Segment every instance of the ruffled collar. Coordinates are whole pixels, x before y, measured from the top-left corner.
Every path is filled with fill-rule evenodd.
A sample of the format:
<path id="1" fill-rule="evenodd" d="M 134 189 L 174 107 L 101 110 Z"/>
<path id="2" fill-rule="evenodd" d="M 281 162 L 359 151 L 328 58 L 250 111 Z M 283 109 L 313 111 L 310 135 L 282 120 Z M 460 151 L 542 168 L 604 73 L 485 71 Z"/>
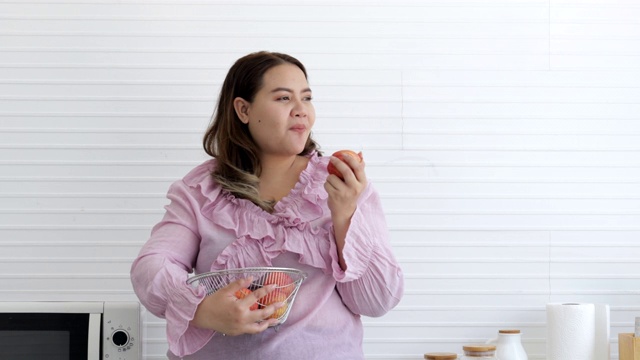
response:
<path id="1" fill-rule="evenodd" d="M 268 213 L 248 200 L 237 198 L 223 189 L 213 180 L 211 173 L 215 166 L 215 159 L 207 161 L 187 175 L 184 180 L 187 185 L 197 189 L 206 199 L 201 209 L 202 215 L 215 224 L 235 234 L 236 240 L 224 250 L 212 265 L 212 269 L 254 266 L 270 266 L 273 258 L 285 251 L 289 251 L 300 254 L 300 262 L 326 270 L 331 261 L 331 249 L 335 246 L 330 239 L 328 226 L 319 226 L 310 224 L 323 217 L 331 217 L 325 203 L 328 196 L 324 188 L 328 158 L 319 157 L 315 152 L 310 154 L 307 166 L 300 174 L 299 180 L 289 194 L 280 200 L 275 206 L 273 213 Z"/>
<path id="2" fill-rule="evenodd" d="M 316 219 L 322 215 L 322 209 L 318 204 L 320 200 L 325 200 L 328 195 L 322 186 L 327 174 L 319 170 L 326 167 L 326 162 L 314 152 L 309 157 L 309 161 L 306 168 L 300 174 L 299 179 L 292 190 L 288 194 L 275 204 L 273 213 L 266 212 L 261 208 L 257 206 L 249 200 L 237 198 L 226 190 L 222 190 L 222 195 L 225 199 L 239 207 L 241 211 L 250 212 L 259 217 L 264 217 L 270 222 L 275 223 L 282 222 L 289 226 L 295 226 L 303 222 L 309 222 Z"/>

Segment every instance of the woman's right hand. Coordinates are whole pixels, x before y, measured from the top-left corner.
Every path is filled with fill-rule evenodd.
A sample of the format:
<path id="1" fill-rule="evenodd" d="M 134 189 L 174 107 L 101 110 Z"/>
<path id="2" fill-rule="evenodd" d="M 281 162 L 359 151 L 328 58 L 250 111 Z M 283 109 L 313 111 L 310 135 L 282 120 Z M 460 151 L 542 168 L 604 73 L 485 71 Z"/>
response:
<path id="1" fill-rule="evenodd" d="M 246 278 L 237 280 L 207 296 L 203 300 L 198 306 L 191 324 L 197 327 L 214 330 L 223 334 L 234 336 L 244 334 L 253 334 L 258 333 L 277 323 L 278 319 L 266 319 L 279 308 L 286 304 L 280 302 L 250 311 L 250 307 L 263 297 L 275 289 L 276 285 L 268 285 L 254 291 L 240 300 L 235 296 L 235 292 L 250 286 L 252 279 Z"/>

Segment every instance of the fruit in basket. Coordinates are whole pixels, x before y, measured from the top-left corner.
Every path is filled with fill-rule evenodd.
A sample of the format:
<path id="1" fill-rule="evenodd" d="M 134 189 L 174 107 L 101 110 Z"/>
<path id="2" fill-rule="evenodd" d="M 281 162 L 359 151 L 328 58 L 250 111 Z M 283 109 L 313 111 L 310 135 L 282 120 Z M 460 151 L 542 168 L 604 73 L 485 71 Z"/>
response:
<path id="1" fill-rule="evenodd" d="M 288 297 L 292 293 L 295 288 L 295 285 L 292 278 L 287 274 L 283 272 L 270 272 L 265 278 L 264 283 L 265 287 L 267 285 L 273 284 L 277 285 L 276 290 L 284 293 Z"/>
<path id="2" fill-rule="evenodd" d="M 345 157 L 346 156 L 350 156 L 356 159 L 358 159 L 361 163 L 362 159 L 362 155 L 358 154 L 351 150 L 340 150 L 333 153 L 332 156 L 334 156 L 343 161 L 344 161 Z M 329 162 L 327 166 L 327 170 L 329 174 L 333 174 L 344 180 L 344 178 L 340 171 L 330 162 Z"/>
<path id="3" fill-rule="evenodd" d="M 275 312 L 266 319 L 276 319 L 284 315 L 287 310 L 288 306 L 287 300 L 289 296 L 282 291 L 276 289 L 259 300 L 259 303 L 264 307 L 265 307 L 271 304 L 279 302 L 283 302 L 285 305 L 275 310 Z"/>
<path id="4" fill-rule="evenodd" d="M 243 299 L 244 298 L 252 293 L 252 291 L 247 288 L 243 288 L 235 292 L 235 297 L 239 299 Z M 250 308 L 250 310 L 254 310 L 258 309 L 258 304 L 257 302 L 253 304 L 252 304 Z"/>

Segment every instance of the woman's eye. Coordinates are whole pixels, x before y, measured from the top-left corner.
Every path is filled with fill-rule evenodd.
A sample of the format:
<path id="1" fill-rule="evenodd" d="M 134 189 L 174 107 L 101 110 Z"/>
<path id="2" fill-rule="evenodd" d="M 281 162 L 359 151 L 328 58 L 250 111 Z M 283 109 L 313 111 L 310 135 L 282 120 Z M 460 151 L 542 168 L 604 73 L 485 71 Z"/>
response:
<path id="1" fill-rule="evenodd" d="M 307 97 L 305 97 L 304 100 L 307 101 L 312 101 L 313 99 L 313 97 L 309 96 Z"/>
<path id="2" fill-rule="evenodd" d="M 288 101 L 290 99 L 289 96 L 284 96 L 277 99 L 280 101 Z"/>

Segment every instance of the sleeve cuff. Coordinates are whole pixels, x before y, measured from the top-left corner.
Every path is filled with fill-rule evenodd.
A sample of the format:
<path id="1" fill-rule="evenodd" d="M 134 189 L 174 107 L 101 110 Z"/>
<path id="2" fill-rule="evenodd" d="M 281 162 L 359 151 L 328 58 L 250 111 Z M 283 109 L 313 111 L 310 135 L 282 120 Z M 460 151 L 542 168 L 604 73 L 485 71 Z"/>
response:
<path id="1" fill-rule="evenodd" d="M 369 267 L 376 243 L 376 239 L 381 236 L 375 232 L 382 231 L 386 231 L 386 227 L 380 229 L 374 224 L 379 222 L 378 216 L 369 209 L 368 198 L 374 194 L 370 185 L 365 190 L 361 197 L 356 210 L 353 214 L 342 252 L 343 258 L 347 266 L 347 270 L 343 271 L 336 259 L 332 264 L 334 278 L 339 282 L 347 282 L 359 279 L 366 272 Z M 332 239 L 332 245 L 337 255 L 337 249 L 335 243 L 335 239 Z M 384 225 L 384 218 L 382 222 Z"/>
<path id="2" fill-rule="evenodd" d="M 184 281 L 180 280 L 175 280 L 178 282 L 171 285 L 169 301 L 165 315 L 167 324 L 166 328 L 169 351 L 178 356 L 184 356 L 194 353 L 206 345 L 216 332 L 212 330 L 198 328 L 190 325 L 190 321 L 193 320 L 197 307 L 206 295 L 205 290 L 200 287 L 192 287 L 186 284 L 186 278 Z"/>

